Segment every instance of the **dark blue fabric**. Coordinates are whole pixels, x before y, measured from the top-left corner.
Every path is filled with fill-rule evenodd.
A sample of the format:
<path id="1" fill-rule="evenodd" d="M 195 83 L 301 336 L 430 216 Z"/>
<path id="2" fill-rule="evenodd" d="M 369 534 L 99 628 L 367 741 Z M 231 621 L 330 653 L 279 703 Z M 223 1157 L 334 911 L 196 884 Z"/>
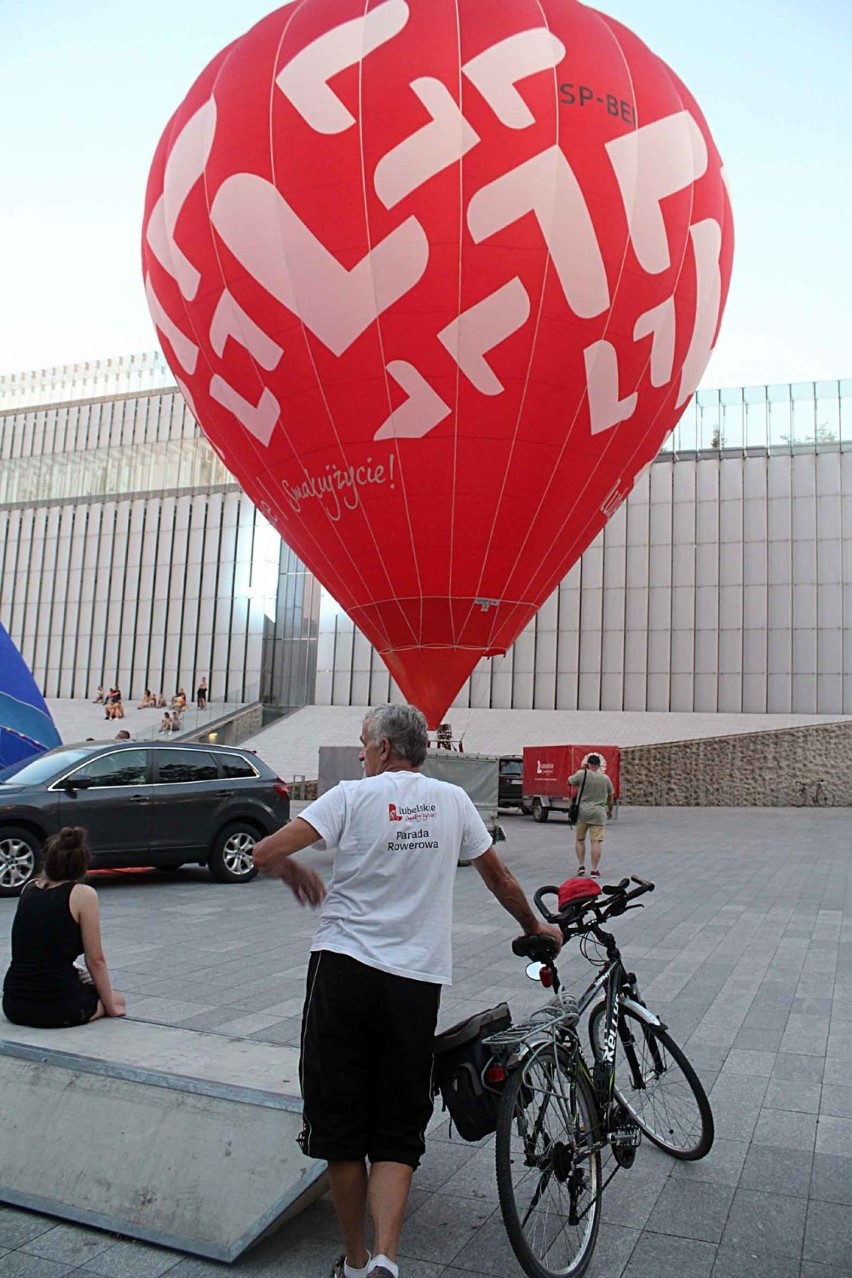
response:
<path id="1" fill-rule="evenodd" d="M 61 744 L 61 740 L 43 697 L 24 661 L 2 624 L 0 624 L 0 769 Z"/>

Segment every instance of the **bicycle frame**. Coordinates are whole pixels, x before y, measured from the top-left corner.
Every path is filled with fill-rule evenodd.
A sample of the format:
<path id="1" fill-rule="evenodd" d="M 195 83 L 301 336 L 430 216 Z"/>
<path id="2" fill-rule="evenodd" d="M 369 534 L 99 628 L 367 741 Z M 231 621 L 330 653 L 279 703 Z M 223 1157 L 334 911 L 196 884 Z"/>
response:
<path id="1" fill-rule="evenodd" d="M 640 996 L 636 974 L 626 970 L 614 937 L 596 928 L 592 932 L 607 949 L 607 960 L 599 974 L 576 999 L 580 1016 L 588 1009 L 600 991 L 605 991 L 605 1014 L 601 1056 L 596 1058 L 591 1072 L 585 1067 L 594 1088 L 597 1106 L 601 1115 L 606 1115 L 614 1099 L 615 1063 L 619 1039 L 630 1069 L 632 1083 L 635 1090 L 645 1089 L 629 1025 L 618 1015 L 622 1006 L 630 1011 L 643 1023 L 663 1030 L 667 1027 L 645 1005 Z M 651 1037 L 650 1048 L 655 1069 L 661 1073 L 665 1068 L 655 1039 Z M 551 963 L 554 991 L 558 993 L 560 981 L 555 965 Z"/>

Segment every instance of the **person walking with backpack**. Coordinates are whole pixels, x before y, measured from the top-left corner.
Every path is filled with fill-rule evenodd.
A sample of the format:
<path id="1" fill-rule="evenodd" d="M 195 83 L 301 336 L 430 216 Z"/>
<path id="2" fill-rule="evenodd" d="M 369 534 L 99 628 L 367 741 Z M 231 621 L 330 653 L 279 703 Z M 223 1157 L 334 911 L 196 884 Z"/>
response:
<path id="1" fill-rule="evenodd" d="M 471 861 L 491 892 L 528 935 L 546 934 L 562 945 L 561 931 L 537 919 L 516 879 L 499 858 L 490 835 L 467 794 L 460 787 L 420 775 L 429 742 L 425 717 L 412 705 L 383 705 L 367 713 L 361 729 L 363 780 L 341 782 L 307 807 L 301 816 L 255 846 L 252 859 L 262 874 L 283 879 L 300 903 L 323 907 L 310 958 L 302 1026 L 300 1071 L 305 1119 L 300 1144 L 307 1155 L 328 1161 L 332 1198 L 346 1250 L 331 1270 L 334 1278 L 398 1278 L 397 1250 L 412 1177 L 425 1149 L 424 1132 L 433 1109 L 432 1078 L 433 1044 L 441 987 L 450 984 L 453 889 L 459 860 Z M 334 870 L 328 892 L 318 874 L 291 855 L 313 844 L 334 850 Z M 365 1229 L 368 1206 L 374 1228 L 374 1256 L 367 1250 Z"/>
<path id="2" fill-rule="evenodd" d="M 578 864 L 578 876 L 585 875 L 586 836 L 589 835 L 591 850 L 591 876 L 600 877 L 599 867 L 602 855 L 602 847 L 606 822 L 611 818 L 614 798 L 614 788 L 611 780 L 601 769 L 601 756 L 591 752 L 587 757 L 584 767 L 568 778 L 569 784 L 578 788 L 578 817 L 575 827 L 575 848 Z"/>

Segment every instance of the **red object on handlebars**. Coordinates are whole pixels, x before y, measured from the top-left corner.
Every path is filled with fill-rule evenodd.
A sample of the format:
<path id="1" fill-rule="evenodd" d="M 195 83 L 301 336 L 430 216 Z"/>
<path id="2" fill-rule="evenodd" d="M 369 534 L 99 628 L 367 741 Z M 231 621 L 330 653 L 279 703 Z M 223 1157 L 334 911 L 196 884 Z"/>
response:
<path id="1" fill-rule="evenodd" d="M 560 911 L 573 901 L 583 898 L 590 898 L 601 893 L 601 885 L 597 882 L 585 877 L 574 877 L 563 882 L 558 890 L 558 907 Z"/>

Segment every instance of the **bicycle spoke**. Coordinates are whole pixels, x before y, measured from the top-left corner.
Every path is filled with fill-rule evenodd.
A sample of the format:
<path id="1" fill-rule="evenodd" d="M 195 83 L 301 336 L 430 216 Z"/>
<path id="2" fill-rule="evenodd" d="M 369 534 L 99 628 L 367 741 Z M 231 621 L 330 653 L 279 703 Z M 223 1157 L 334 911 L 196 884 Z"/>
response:
<path id="1" fill-rule="evenodd" d="M 529 1207 L 522 1221 L 523 1226 L 526 1226 L 530 1216 L 535 1208 L 538 1204 L 544 1191 L 547 1187 L 552 1175 L 552 1168 L 548 1167 L 542 1174 L 539 1181 Z"/>

